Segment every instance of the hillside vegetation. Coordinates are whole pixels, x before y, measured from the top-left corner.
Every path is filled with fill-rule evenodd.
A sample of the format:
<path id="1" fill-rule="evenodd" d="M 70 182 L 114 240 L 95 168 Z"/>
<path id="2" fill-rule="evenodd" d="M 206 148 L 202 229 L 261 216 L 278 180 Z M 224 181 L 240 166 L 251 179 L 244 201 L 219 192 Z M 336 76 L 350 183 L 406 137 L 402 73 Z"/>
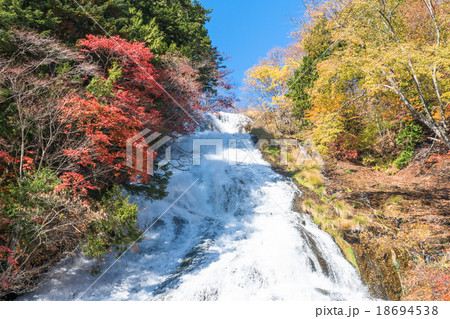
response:
<path id="1" fill-rule="evenodd" d="M 136 161 L 147 162 L 147 157 L 126 162 L 127 140 L 145 129 L 171 136 L 190 132 L 196 128 L 206 110 L 230 107 L 232 95 L 220 95 L 229 89 L 221 57 L 212 45 L 205 26 L 210 12 L 195 1 L 137 1 L 133 0 L 91 1 L 51 1 L 22 1 L 0 0 L 0 299 L 9 299 L 34 288 L 45 271 L 57 261 L 81 248 L 88 257 L 100 260 L 108 252 L 115 251 L 118 255 L 142 237 L 136 224 L 138 207 L 130 203 L 122 191 L 124 187 L 131 193 L 139 193 L 151 200 L 163 198 L 170 174 L 167 166 L 150 176 L 148 167 L 139 168 Z M 134 141 L 134 147 L 142 142 L 142 138 Z"/>

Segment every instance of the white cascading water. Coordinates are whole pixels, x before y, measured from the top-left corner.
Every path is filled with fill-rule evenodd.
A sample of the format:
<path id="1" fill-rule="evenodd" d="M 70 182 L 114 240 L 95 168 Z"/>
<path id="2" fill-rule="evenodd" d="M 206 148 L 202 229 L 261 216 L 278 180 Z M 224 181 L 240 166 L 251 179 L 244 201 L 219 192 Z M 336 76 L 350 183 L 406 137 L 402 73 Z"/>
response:
<path id="1" fill-rule="evenodd" d="M 57 265 L 36 291 L 19 298 L 23 300 L 263 300 L 361 300 L 370 298 L 355 269 L 345 259 L 331 237 L 316 226 L 308 215 L 292 211 L 293 199 L 300 192 L 290 180 L 274 172 L 268 163 L 263 160 L 260 151 L 251 147 L 251 143 L 244 144 L 241 140 L 250 141 L 251 135 L 240 133 L 249 118 L 236 114 L 219 113 L 210 116 L 211 122 L 207 129 L 182 138 L 176 143 L 178 149 L 192 150 L 193 139 L 217 139 L 223 141 L 223 151 L 209 159 L 202 158 L 201 165 L 193 165 L 191 159 L 185 170 L 175 170 L 168 188 L 169 194 L 164 200 L 139 204 L 144 207 L 139 217 L 139 226 L 144 230 L 154 223 L 136 249 L 130 250 L 113 265 L 114 255 L 107 258 L 103 267 L 104 275 L 91 276 L 88 271 L 94 263 L 81 256 L 69 259 Z M 208 147 L 202 147 L 202 154 L 208 152 Z M 161 214 L 167 210 L 165 214 L 158 220 Z"/>

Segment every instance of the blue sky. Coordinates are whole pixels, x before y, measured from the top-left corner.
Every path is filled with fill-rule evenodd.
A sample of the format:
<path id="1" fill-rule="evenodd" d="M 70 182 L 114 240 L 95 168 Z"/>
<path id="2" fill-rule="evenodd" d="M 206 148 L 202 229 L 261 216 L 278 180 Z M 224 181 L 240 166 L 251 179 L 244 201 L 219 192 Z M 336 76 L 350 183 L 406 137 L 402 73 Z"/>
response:
<path id="1" fill-rule="evenodd" d="M 294 28 L 290 18 L 299 18 L 303 15 L 304 7 L 302 0 L 204 0 L 200 0 L 203 6 L 214 11 L 211 14 L 211 21 L 207 26 L 214 45 L 218 47 L 219 51 L 232 58 L 227 64 L 229 70 L 233 72 L 230 76 L 237 86 L 241 86 L 245 71 L 257 63 L 259 59 L 265 56 L 268 51 L 277 46 L 284 47 L 291 42 L 290 33 Z"/>

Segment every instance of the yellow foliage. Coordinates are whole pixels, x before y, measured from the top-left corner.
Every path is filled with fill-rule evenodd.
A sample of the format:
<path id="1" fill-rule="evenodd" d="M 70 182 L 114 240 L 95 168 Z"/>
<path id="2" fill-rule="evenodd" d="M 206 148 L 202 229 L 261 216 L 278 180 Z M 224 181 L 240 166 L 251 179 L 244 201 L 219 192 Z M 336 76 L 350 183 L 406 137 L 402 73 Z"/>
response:
<path id="1" fill-rule="evenodd" d="M 260 103 L 270 107 L 285 106 L 290 106 L 290 101 L 285 94 L 288 88 L 287 83 L 296 69 L 298 69 L 301 63 L 301 56 L 302 52 L 298 45 L 291 45 L 286 49 L 276 48 L 271 51 L 266 58 L 262 59 L 258 64 L 249 69 L 246 73 L 246 77 L 245 82 L 250 90 L 256 95 Z"/>

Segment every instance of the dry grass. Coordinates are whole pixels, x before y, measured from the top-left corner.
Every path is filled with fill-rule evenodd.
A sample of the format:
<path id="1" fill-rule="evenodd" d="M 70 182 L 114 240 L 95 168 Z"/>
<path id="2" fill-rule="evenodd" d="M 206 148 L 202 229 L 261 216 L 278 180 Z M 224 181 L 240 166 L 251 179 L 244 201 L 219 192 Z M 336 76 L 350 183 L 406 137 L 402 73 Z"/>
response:
<path id="1" fill-rule="evenodd" d="M 321 173 L 320 168 L 316 163 L 310 162 L 305 165 L 300 166 L 296 166 L 297 172 L 293 177 L 297 182 L 306 187 L 318 193 L 322 193 L 324 185 L 325 185 L 325 181 Z"/>
<path id="2" fill-rule="evenodd" d="M 316 203 L 313 199 L 309 198 L 306 198 L 302 203 L 302 210 L 304 211 L 312 214 Z"/>
<path id="3" fill-rule="evenodd" d="M 333 204 L 333 205 L 339 217 L 343 219 L 347 219 L 353 216 L 354 215 L 353 210 L 353 209 L 350 205 L 343 201 L 338 201 Z"/>

